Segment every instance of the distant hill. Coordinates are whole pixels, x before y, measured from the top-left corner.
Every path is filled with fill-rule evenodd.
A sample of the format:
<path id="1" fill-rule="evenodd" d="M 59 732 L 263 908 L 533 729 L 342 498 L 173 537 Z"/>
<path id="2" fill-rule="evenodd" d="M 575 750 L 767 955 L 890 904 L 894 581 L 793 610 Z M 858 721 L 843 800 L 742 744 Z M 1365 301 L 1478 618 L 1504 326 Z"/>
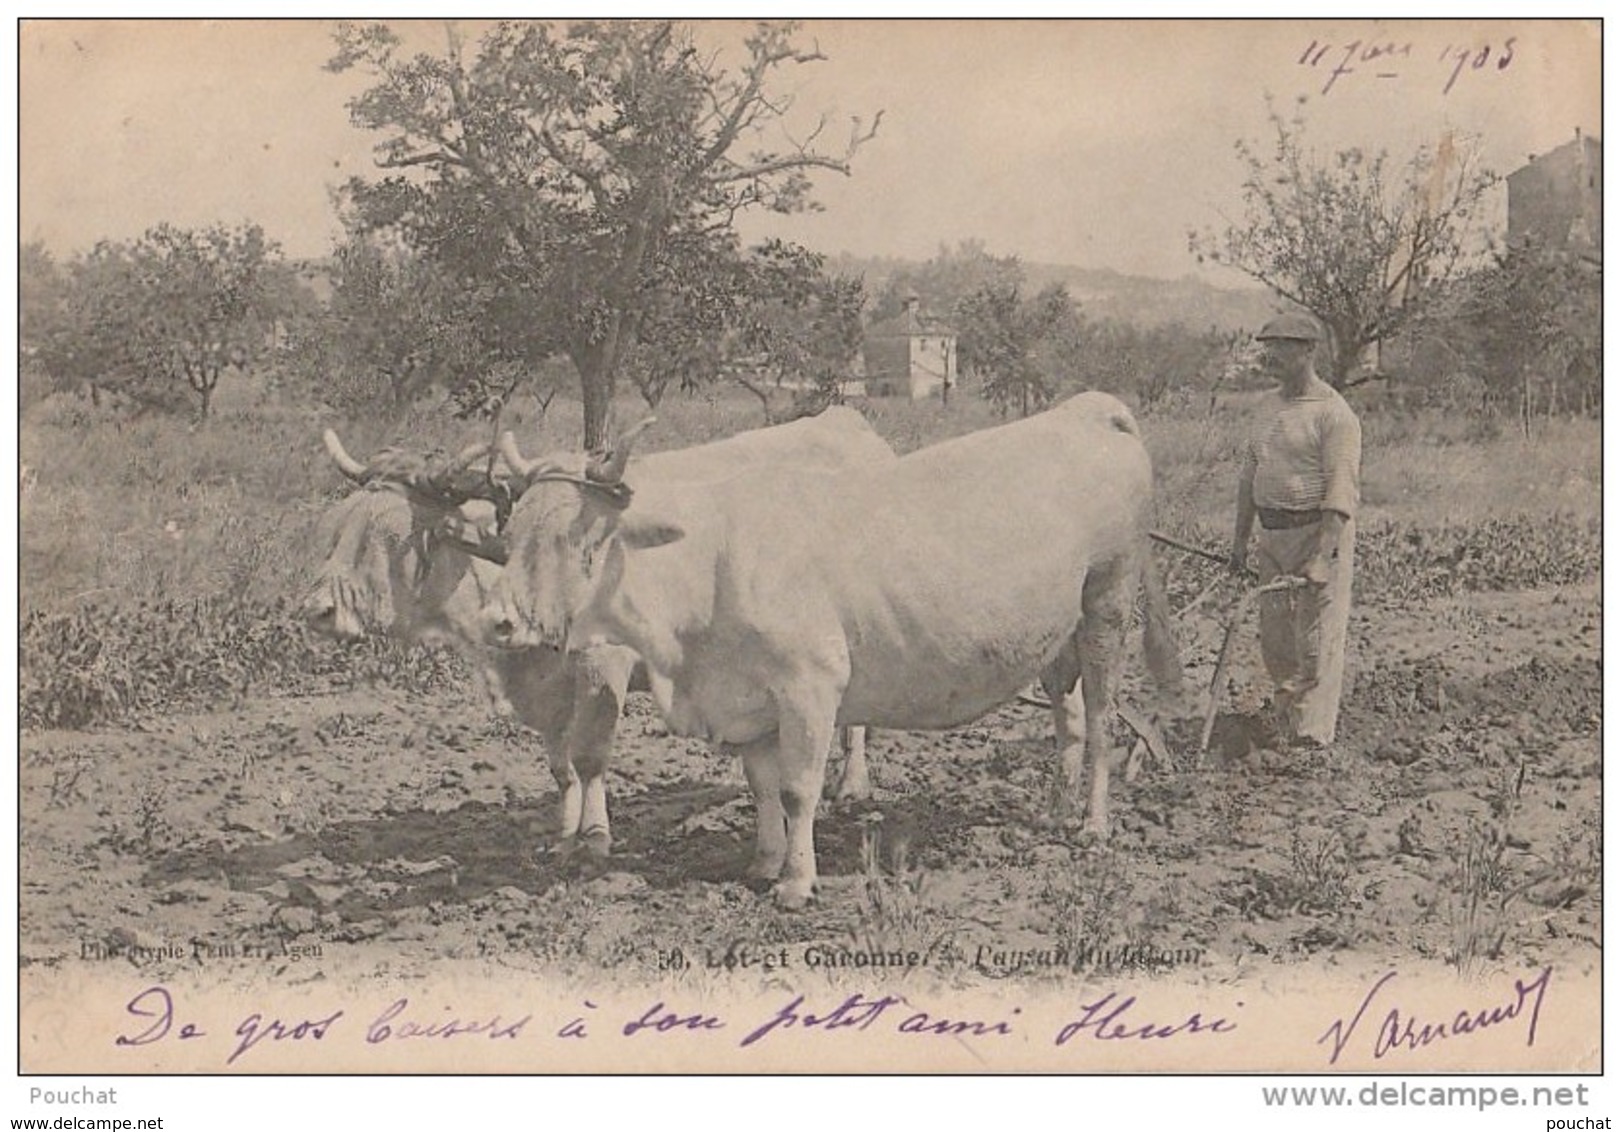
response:
<path id="1" fill-rule="evenodd" d="M 1190 275 L 1173 280 L 1127 275 L 1110 270 L 1027 263 L 1025 269 L 1029 287 L 1035 290 L 1055 282 L 1064 284 L 1087 318 L 1117 320 L 1145 328 L 1179 322 L 1193 331 L 1213 328 L 1219 331 L 1254 330 L 1282 305 L 1269 291 L 1258 287 L 1227 289 L 1215 287 Z"/>
<path id="2" fill-rule="evenodd" d="M 1119 320 L 1144 329 L 1178 322 L 1194 331 L 1212 328 L 1222 332 L 1256 328 L 1281 306 L 1268 291 L 1258 287 L 1228 289 L 1213 286 L 1190 275 L 1173 280 L 1127 275 L 1111 270 L 1025 262 L 1024 267 L 1027 288 L 1032 292 L 1053 283 L 1063 283 L 1086 317 L 1101 320 Z M 828 258 L 828 271 L 865 276 L 869 296 L 876 293 L 893 273 L 923 265 L 895 258 L 867 258 L 842 255 Z"/>

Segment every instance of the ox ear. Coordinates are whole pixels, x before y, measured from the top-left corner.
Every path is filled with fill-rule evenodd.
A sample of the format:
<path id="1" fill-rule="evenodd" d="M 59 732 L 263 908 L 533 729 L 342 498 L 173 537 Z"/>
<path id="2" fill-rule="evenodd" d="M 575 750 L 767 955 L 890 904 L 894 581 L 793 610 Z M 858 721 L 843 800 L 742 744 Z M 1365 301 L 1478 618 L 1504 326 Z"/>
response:
<path id="1" fill-rule="evenodd" d="M 628 515 L 620 519 L 618 535 L 623 544 L 630 549 L 641 550 L 654 548 L 672 543 L 685 537 L 685 531 L 679 524 L 653 517 Z"/>

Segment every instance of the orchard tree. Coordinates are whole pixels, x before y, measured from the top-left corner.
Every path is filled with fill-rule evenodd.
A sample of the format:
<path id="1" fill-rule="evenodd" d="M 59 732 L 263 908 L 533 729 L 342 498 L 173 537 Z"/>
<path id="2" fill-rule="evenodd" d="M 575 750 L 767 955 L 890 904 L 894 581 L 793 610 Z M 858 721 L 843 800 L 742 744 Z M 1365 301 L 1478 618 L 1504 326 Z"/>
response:
<path id="1" fill-rule="evenodd" d="M 1083 338 L 1066 351 L 1072 359 L 1081 385 L 1135 398 L 1141 408 L 1150 409 L 1176 392 L 1211 392 L 1231 360 L 1234 338 L 1212 329 L 1199 333 L 1177 322 L 1142 328 L 1116 319 L 1085 323 Z"/>
<path id="2" fill-rule="evenodd" d="M 815 412 L 842 399 L 842 384 L 850 374 L 863 337 L 864 284 L 859 278 L 825 274 L 823 257 L 798 246 L 775 241 L 754 249 L 750 262 L 752 281 L 746 291 L 734 341 L 743 358 L 731 363 L 741 382 L 763 401 L 769 419 L 780 420 Z M 748 379 L 751 373 L 780 387 L 791 382 L 799 392 L 786 414 L 772 409 L 769 389 Z"/>
<path id="3" fill-rule="evenodd" d="M 729 377 L 761 400 L 768 420 L 788 419 L 772 403 L 777 390 L 790 385 L 801 392 L 787 413 L 811 412 L 837 400 L 862 340 L 865 293 L 861 279 L 826 274 L 824 257 L 795 244 L 774 239 L 749 250 L 748 254 L 697 275 L 665 280 L 645 308 L 638 339 L 622 356 L 622 369 L 653 408 L 670 388 L 693 390 L 719 376 Z"/>
<path id="4" fill-rule="evenodd" d="M 1395 335 L 1416 312 L 1427 290 L 1443 284 L 1464 263 L 1470 228 L 1483 194 L 1497 179 L 1479 167 L 1478 143 L 1448 135 L 1437 147 L 1421 149 L 1399 169 L 1384 151 L 1369 153 L 1353 146 L 1322 160 L 1307 146 L 1302 112 L 1287 120 L 1268 104 L 1275 137 L 1269 153 L 1241 139 L 1235 146 L 1243 172 L 1244 215 L 1221 233 L 1189 232 L 1189 248 L 1199 259 L 1227 265 L 1266 285 L 1278 296 L 1313 313 L 1330 330 L 1332 354 L 1328 377 L 1339 388 L 1358 366 L 1365 347 Z"/>
<path id="5" fill-rule="evenodd" d="M 1564 409 L 1590 414 L 1602 404 L 1602 280 L 1597 262 L 1563 248 L 1548 248 L 1526 241 L 1497 254 L 1490 265 L 1457 280 L 1406 336 L 1406 345 L 1415 356 L 1430 355 L 1445 358 L 1446 375 L 1465 373 L 1478 379 L 1487 406 L 1516 407 L 1527 435 L 1539 403 L 1549 414 Z"/>
<path id="6" fill-rule="evenodd" d="M 65 272 L 41 241 L 29 241 L 19 248 L 17 305 L 19 357 L 18 372 L 18 396 L 20 405 L 27 406 L 54 391 L 52 377 L 43 356 L 55 334 L 54 328 L 61 323 L 67 297 Z"/>
<path id="7" fill-rule="evenodd" d="M 23 346 L 35 346 L 48 334 L 50 326 L 58 318 L 65 295 L 66 280 L 62 269 L 41 241 L 31 241 L 20 245 L 18 267 L 18 337 Z"/>
<path id="8" fill-rule="evenodd" d="M 265 356 L 278 315 L 284 310 L 292 286 L 278 249 L 256 225 L 190 230 L 163 224 L 130 243 L 103 242 L 68 266 L 64 300 L 39 353 L 60 388 L 88 388 L 94 398 L 104 391 L 120 393 L 148 406 L 175 410 L 191 399 L 198 419 L 207 419 L 219 380 L 229 366 L 246 371 Z"/>
<path id="9" fill-rule="evenodd" d="M 1057 379 L 1043 357 L 1044 346 L 1073 330 L 1079 318 L 1065 286 L 1053 283 L 1029 299 L 1022 296 L 1018 284 L 989 284 L 967 296 L 956 307 L 959 358 L 963 367 L 982 378 L 982 393 L 1004 415 L 1017 406 L 1021 418 L 1052 401 L 1058 390 Z"/>
<path id="10" fill-rule="evenodd" d="M 566 352 L 580 376 L 586 446 L 601 446 L 622 357 L 678 291 L 667 282 L 722 268 L 738 256 L 733 222 L 741 212 L 761 208 L 790 213 L 810 206 L 811 173 L 820 170 L 849 174 L 851 158 L 878 128 L 856 119 L 845 138 L 828 140 L 826 119 L 797 140 L 788 134 L 790 97 L 772 90 L 786 69 L 822 60 L 818 49 L 797 45 L 795 24 L 759 24 L 747 38 L 736 71 L 730 71 L 682 25 L 668 21 L 595 21 L 567 25 L 518 21 L 498 23 L 469 55 L 453 26 L 443 53 L 406 55 L 396 34 L 385 25 L 341 23 L 330 69 L 363 71 L 374 84 L 349 104 L 354 124 L 384 135 L 376 156 L 387 175 L 377 183 L 351 182 L 350 199 L 371 225 L 396 227 L 458 277 L 478 277 L 524 302 L 549 339 L 536 347 Z"/>
<path id="11" fill-rule="evenodd" d="M 921 265 L 902 268 L 890 276 L 875 298 L 872 315 L 875 322 L 901 314 L 912 294 L 920 297 L 929 309 L 939 313 L 954 312 L 961 301 L 986 287 L 1020 287 L 1026 282 L 1024 268 L 1018 256 L 993 256 L 979 239 L 961 240 L 954 249 L 941 245 L 932 259 Z"/>
<path id="12" fill-rule="evenodd" d="M 217 225 L 201 230 L 182 229 L 165 224 L 150 230 L 132 246 L 130 256 L 140 283 L 137 303 L 142 316 L 131 334 L 136 366 L 146 378 L 184 384 L 196 397 L 197 418 L 207 419 L 220 378 L 229 366 L 246 371 L 266 355 L 284 286 L 279 246 L 266 239 L 260 226 L 251 224 L 232 229 Z"/>

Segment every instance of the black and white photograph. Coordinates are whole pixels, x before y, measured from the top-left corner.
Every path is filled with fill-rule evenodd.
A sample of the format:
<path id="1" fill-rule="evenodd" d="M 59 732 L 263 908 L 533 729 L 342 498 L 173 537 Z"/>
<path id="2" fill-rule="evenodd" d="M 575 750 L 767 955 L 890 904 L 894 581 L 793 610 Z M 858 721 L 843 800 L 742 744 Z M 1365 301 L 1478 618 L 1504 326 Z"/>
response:
<path id="1" fill-rule="evenodd" d="M 18 20 L 17 1108 L 6 1116 L 150 1119 L 107 1081 L 355 1076 L 614 1075 L 1221 1075 L 1242 1110 L 1409 1121 L 1430 1105 L 1554 1120 L 1592 1116 L 1584 1076 L 1602 1072 L 1602 22 L 1597 19 L 105 19 Z M 1312 1096 L 1263 1093 L 1251 1077 L 1322 1077 Z"/>

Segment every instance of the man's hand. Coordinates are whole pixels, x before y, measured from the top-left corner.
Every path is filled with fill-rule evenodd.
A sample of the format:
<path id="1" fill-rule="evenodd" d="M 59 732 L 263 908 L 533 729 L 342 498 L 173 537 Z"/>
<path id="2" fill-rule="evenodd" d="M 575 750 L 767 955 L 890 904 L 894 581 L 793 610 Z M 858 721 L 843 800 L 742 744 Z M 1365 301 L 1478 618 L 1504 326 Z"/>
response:
<path id="1" fill-rule="evenodd" d="M 1309 559 L 1301 570 L 1301 577 L 1308 583 L 1317 587 L 1323 587 L 1327 585 L 1330 577 L 1331 565 L 1329 558 L 1321 553 Z"/>
<path id="2" fill-rule="evenodd" d="M 1249 570 L 1247 563 L 1247 554 L 1243 548 L 1235 548 L 1230 554 L 1227 564 L 1227 568 L 1232 574 L 1242 577 L 1248 576 Z"/>

